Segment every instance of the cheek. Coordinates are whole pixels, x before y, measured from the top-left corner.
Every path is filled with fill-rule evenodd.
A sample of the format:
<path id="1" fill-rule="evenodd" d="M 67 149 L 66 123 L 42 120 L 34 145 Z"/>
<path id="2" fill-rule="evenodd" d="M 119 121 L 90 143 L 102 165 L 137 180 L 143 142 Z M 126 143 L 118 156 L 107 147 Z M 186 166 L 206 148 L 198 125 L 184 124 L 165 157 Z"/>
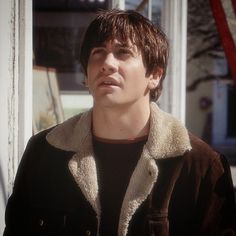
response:
<path id="1" fill-rule="evenodd" d="M 144 68 L 143 64 L 138 61 L 134 61 L 136 60 L 132 61 L 128 61 L 121 64 L 120 69 L 121 73 L 122 73 L 132 76 L 132 75 L 135 76 L 139 75 L 140 77 L 144 77 L 143 76 L 145 72 L 144 73 Z"/>
<path id="2" fill-rule="evenodd" d="M 90 83 L 91 79 L 92 81 L 94 76 L 95 76 L 96 72 L 96 68 L 95 67 L 90 65 L 90 66 L 87 67 L 87 79 Z"/>
<path id="3" fill-rule="evenodd" d="M 126 74 L 130 77 L 131 80 L 135 80 L 133 81 L 135 84 L 135 81 L 141 83 L 143 82 L 144 83 L 148 81 L 148 79 L 146 77 L 146 71 L 144 67 L 143 69 L 143 66 L 139 64 L 140 65 L 136 64 L 138 65 L 133 66 L 128 69 Z"/>

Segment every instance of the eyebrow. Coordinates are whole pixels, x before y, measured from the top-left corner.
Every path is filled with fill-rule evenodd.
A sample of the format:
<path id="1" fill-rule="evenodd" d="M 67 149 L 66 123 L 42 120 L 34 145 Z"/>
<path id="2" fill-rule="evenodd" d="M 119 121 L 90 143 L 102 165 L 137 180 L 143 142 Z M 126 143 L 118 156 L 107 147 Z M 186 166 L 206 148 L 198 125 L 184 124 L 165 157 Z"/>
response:
<path id="1" fill-rule="evenodd" d="M 126 43 L 115 43 L 115 47 L 120 47 L 129 48 L 133 48 L 133 45 L 129 45 Z"/>

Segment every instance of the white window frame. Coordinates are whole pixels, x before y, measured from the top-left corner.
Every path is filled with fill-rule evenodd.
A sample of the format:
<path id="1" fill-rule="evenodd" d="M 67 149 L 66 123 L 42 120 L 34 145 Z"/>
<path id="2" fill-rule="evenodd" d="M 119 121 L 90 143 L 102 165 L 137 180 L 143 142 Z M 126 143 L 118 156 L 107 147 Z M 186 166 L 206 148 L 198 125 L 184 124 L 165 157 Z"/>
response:
<path id="1" fill-rule="evenodd" d="M 163 90 L 162 94 L 160 98 L 160 106 L 166 111 L 170 113 L 174 116 L 180 120 L 185 124 L 186 108 L 186 59 L 187 37 L 187 0 L 163 0 L 162 19 L 162 23 L 164 30 L 168 37 L 170 44 L 170 53 L 169 57 L 167 74 L 163 84 Z"/>
<path id="2" fill-rule="evenodd" d="M 0 234 L 2 235 L 4 228 L 4 216 L 7 199 L 11 193 L 16 172 L 18 167 L 19 161 L 28 140 L 32 133 L 32 48 L 32 0 L 10 0 L 8 1 L 0 1 L 0 29 L 1 33 L 0 46 L 1 52 L 4 52 L 4 56 L 0 57 L 0 111 L 1 115 L 0 130 L 0 182 L 1 186 L 0 203 Z"/>
<path id="3" fill-rule="evenodd" d="M 33 57 L 32 34 L 33 29 L 32 6 L 32 0 L 19 0 L 19 35 L 19 80 L 18 92 L 19 96 L 19 105 L 18 103 L 19 111 L 19 117 L 18 126 L 19 124 L 18 133 L 19 137 L 18 144 L 18 155 L 21 159 L 21 157 L 28 141 L 32 134 L 32 109 L 33 111 L 32 102 L 33 97 L 32 94 L 32 83 L 33 73 L 32 69 L 33 67 L 32 62 Z"/>

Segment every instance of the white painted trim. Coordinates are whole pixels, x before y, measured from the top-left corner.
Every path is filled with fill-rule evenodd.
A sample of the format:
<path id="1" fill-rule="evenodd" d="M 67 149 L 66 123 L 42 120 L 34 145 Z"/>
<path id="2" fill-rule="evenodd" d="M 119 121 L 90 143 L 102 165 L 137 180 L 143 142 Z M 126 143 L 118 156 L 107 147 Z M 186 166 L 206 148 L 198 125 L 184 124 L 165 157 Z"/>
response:
<path id="1" fill-rule="evenodd" d="M 32 0 L 19 0 L 20 5 L 19 18 L 20 19 L 19 24 L 19 85 L 19 107 L 21 111 L 19 114 L 19 126 L 18 133 L 19 137 L 18 146 L 18 157 L 21 158 L 26 145 L 29 139 L 32 134 L 32 98 L 33 100 L 32 93 L 32 72 L 33 74 L 32 67 L 32 49 L 33 51 L 32 42 L 32 26 L 33 22 L 32 13 Z"/>
<path id="2" fill-rule="evenodd" d="M 8 195 L 8 181 L 9 179 L 8 170 L 9 152 L 8 137 L 11 130 L 8 129 L 9 123 L 9 102 L 8 97 L 12 90 L 10 86 L 10 81 L 12 77 L 12 70 L 11 66 L 12 56 L 13 52 L 11 44 L 12 14 L 12 1 L 0 1 L 0 30 L 1 34 L 0 41 L 0 51 L 2 52 L 2 56 L 0 58 L 0 112 L 1 116 L 0 129 L 1 130 L 0 135 L 0 235 L 2 235 L 4 228 L 4 215 L 6 203 Z"/>
<path id="3" fill-rule="evenodd" d="M 20 158 L 28 138 L 31 134 L 32 126 L 32 104 L 31 88 L 32 80 L 32 22 L 32 0 L 10 0 L 8 1 L 0 1 L 0 50 L 3 54 L 0 58 L 0 112 L 1 116 L 0 129 L 0 201 L 0 235 L 2 235 L 4 228 L 4 218 L 6 202 L 12 190 L 14 180 Z"/>
<path id="4" fill-rule="evenodd" d="M 18 100 L 19 68 L 19 52 L 18 48 L 19 44 L 18 38 L 19 39 L 18 23 L 19 23 L 18 19 L 19 7 L 17 0 L 11 0 L 11 22 L 9 26 L 10 28 L 10 46 L 9 44 L 10 55 L 8 63 L 9 75 L 8 80 L 8 112 L 7 110 L 8 118 L 8 125 L 7 127 L 9 132 L 8 135 L 8 196 L 10 195 L 13 185 L 15 175 L 17 170 L 18 164 L 18 116 L 19 112 L 18 105 Z"/>
<path id="5" fill-rule="evenodd" d="M 167 74 L 164 84 L 162 95 L 160 99 L 160 106 L 166 111 L 171 113 L 185 124 L 186 96 L 186 58 L 187 36 L 187 0 L 164 0 L 163 3 L 162 16 L 163 28 L 169 39 L 170 45 L 170 54 L 168 67 Z"/>
<path id="6" fill-rule="evenodd" d="M 151 20 L 152 20 L 152 0 L 148 0 L 148 19 Z"/>

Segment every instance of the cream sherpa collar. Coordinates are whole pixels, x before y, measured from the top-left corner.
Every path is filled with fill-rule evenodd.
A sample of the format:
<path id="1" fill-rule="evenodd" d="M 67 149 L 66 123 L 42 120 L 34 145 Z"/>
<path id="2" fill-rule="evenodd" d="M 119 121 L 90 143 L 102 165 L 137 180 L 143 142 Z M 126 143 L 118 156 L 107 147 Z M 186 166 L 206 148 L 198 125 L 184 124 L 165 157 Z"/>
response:
<path id="1" fill-rule="evenodd" d="M 118 234 L 119 236 L 123 236 L 127 235 L 128 227 L 130 220 L 137 209 L 147 197 L 151 191 L 153 186 L 157 179 L 158 174 L 158 170 L 155 159 L 176 157 L 184 154 L 186 151 L 191 149 L 188 133 L 185 127 L 175 118 L 159 109 L 155 103 L 151 103 L 150 130 L 147 142 L 144 147 L 143 152 L 131 177 L 123 202 L 120 215 Z M 98 227 L 100 222 L 100 213 L 99 188 L 97 176 L 97 172 L 92 143 L 91 120 L 92 110 L 74 117 L 55 127 L 47 136 L 47 141 L 52 145 L 60 149 L 70 151 L 74 151 L 75 153 L 69 163 L 69 168 L 79 187 L 96 212 L 98 220 Z"/>

